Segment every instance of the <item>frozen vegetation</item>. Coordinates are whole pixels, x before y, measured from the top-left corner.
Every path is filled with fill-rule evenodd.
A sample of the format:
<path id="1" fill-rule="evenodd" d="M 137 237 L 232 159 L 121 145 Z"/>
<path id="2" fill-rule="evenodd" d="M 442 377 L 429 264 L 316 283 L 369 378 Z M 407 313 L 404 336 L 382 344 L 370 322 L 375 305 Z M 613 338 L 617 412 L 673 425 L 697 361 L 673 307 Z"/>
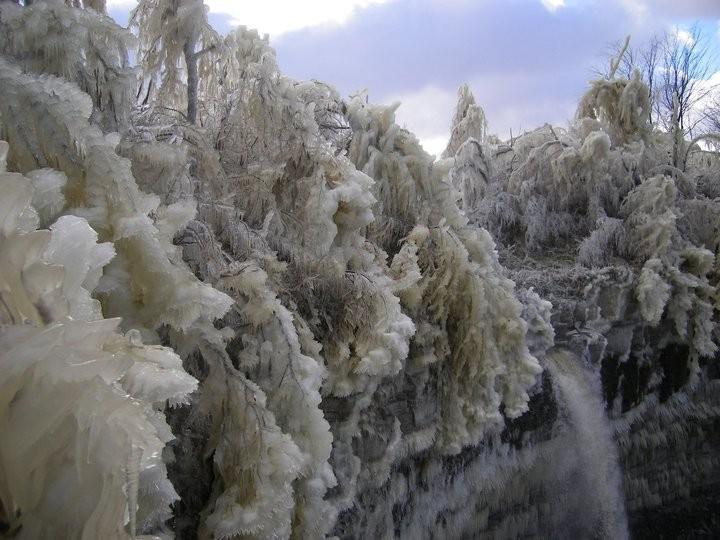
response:
<path id="1" fill-rule="evenodd" d="M 547 126 L 505 142 L 489 135 L 484 113 L 467 86 L 461 87 L 448 148 L 437 160 L 425 152 L 415 136 L 395 123 L 395 106 L 372 105 L 364 94 L 343 98 L 327 83 L 294 81 L 281 74 L 268 41 L 243 26 L 224 37 L 211 30 L 201 0 L 141 0 L 131 19 L 134 35 L 104 15 L 104 1 L 37 0 L 28 6 L 0 2 L 0 419 L 0 534 L 18 538 L 320 538 L 586 536 L 622 538 L 659 512 L 682 512 L 717 482 L 720 407 L 719 330 L 720 162 L 704 160 L 675 125 L 668 134 L 650 126 L 648 91 L 639 76 L 591 81 L 569 129 Z"/>

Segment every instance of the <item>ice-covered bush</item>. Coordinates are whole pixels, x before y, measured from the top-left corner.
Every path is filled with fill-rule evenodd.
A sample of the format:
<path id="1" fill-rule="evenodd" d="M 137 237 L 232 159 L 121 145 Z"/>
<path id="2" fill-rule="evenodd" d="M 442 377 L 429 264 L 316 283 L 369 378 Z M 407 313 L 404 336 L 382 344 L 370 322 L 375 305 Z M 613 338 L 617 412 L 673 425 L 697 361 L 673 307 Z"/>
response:
<path id="1" fill-rule="evenodd" d="M 198 383 L 182 369 L 181 359 L 169 348 L 143 345 L 136 330 L 121 333 L 119 319 L 104 319 L 98 301 L 92 298 L 104 266 L 116 255 L 112 243 L 97 244 L 97 235 L 83 218 L 69 215 L 58 218 L 48 229 L 38 229 L 39 217 L 31 202 L 45 208 L 54 194 L 33 187 L 59 173 L 47 170 L 36 171 L 27 177 L 2 170 L 0 176 L 2 226 L 0 230 L 0 336 L 2 377 L 0 381 L 0 424 L 4 435 L 0 443 L 0 516 L 14 534 L 27 538 L 55 536 L 93 538 L 132 538 L 137 533 L 159 533 L 171 514 L 169 505 L 178 498 L 166 475 L 162 449 L 173 437 L 161 411 L 168 404 L 173 407 L 185 402 Z M 3 162 L 8 144 L 0 142 Z"/>
<path id="2" fill-rule="evenodd" d="M 104 14 L 104 2 L 84 2 L 89 10 L 68 7 L 62 0 L 40 0 L 23 7 L 13 2 L 3 2 L 0 8 L 0 53 L 14 59 L 25 69 L 38 73 L 45 73 L 60 76 L 74 82 L 92 98 L 92 121 L 108 131 L 121 131 L 129 128 L 131 103 L 136 91 L 136 71 L 129 64 L 128 50 L 134 46 L 135 39 L 127 30 L 119 26 L 109 17 Z"/>

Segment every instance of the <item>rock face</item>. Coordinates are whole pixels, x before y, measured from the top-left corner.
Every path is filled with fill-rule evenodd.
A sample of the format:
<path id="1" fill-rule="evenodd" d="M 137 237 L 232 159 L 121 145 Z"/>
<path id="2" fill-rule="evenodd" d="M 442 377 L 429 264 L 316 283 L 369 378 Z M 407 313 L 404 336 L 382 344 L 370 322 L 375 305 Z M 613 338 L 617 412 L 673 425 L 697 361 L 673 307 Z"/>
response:
<path id="1" fill-rule="evenodd" d="M 184 538 L 405 538 L 624 537 L 716 535 L 720 438 L 718 294 L 720 209 L 716 164 L 700 158 L 670 163 L 687 152 L 681 137 L 651 130 L 646 89 L 639 78 L 593 81 L 569 130 L 547 126 L 503 144 L 488 135 L 484 114 L 466 86 L 462 89 L 445 158 L 436 161 L 394 118 L 395 107 L 371 105 L 364 94 L 344 100 L 326 83 L 293 81 L 280 73 L 268 41 L 242 27 L 203 51 L 195 86 L 197 126 L 172 112 L 185 86 L 174 57 L 172 91 L 157 102 L 150 91 L 133 107 L 135 72 L 127 64 L 125 32 L 91 9 L 80 12 L 60 1 L 0 5 L 0 133 L 8 142 L 0 142 L 0 333 L 2 373 L 11 374 L 0 385 L 0 527 L 14 535 L 121 538 L 150 535 Z M 50 11 L 52 25 L 84 25 L 75 41 L 52 40 L 56 56 L 68 65 L 98 57 L 108 71 L 54 65 L 42 46 L 28 53 L 19 44 Z M 183 31 L 206 26 L 200 1 L 179 0 L 159 13 L 165 2 L 141 2 L 140 19 L 162 34 L 164 13 L 184 14 Z M 163 72 L 162 54 L 157 57 L 150 78 Z M 113 72 L 111 98 L 100 90 Z M 71 82 L 46 73 L 77 75 Z"/>

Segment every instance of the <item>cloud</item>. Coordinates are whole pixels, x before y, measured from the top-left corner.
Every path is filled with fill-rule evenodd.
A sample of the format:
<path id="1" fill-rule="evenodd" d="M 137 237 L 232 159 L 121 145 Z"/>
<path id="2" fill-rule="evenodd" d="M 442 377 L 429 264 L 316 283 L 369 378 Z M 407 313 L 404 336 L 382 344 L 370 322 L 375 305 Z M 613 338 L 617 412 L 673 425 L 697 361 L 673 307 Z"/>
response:
<path id="1" fill-rule="evenodd" d="M 458 86 L 467 81 L 487 114 L 490 132 L 504 138 L 549 122 L 562 126 L 571 116 L 592 75 L 592 67 L 604 64 L 606 46 L 631 34 L 633 44 L 643 44 L 652 34 L 677 27 L 685 28 L 687 20 L 717 12 L 707 31 L 713 35 L 720 15 L 720 0 L 305 0 L 207 0 L 212 24 L 221 31 L 229 30 L 229 22 L 244 24 L 281 39 L 272 39 L 283 74 L 299 80 L 316 79 L 328 82 L 346 96 L 367 87 L 371 102 L 389 104 L 398 100 L 403 103 L 397 112 L 397 122 L 416 133 L 427 150 L 438 154 L 447 142 Z M 134 4 L 128 0 L 109 0 L 109 5 Z"/>
<path id="2" fill-rule="evenodd" d="M 401 126 L 406 128 L 417 136 L 426 151 L 437 156 L 441 154 L 448 142 L 452 116 L 457 100 L 456 91 L 440 88 L 431 84 L 415 91 L 399 94 L 393 94 L 381 99 L 382 103 L 389 104 L 400 101 L 401 105 L 396 112 L 396 122 Z"/>
<path id="3" fill-rule="evenodd" d="M 662 18 L 681 18 L 685 19 L 704 18 L 714 18 L 720 16 L 720 2 L 717 0 L 617 0 L 625 9 L 628 13 L 638 18 L 644 18 L 650 16 Z"/>
<path id="4" fill-rule="evenodd" d="M 592 75 L 591 67 L 604 61 L 602 53 L 608 42 L 620 40 L 627 34 L 642 38 L 643 34 L 632 29 L 633 22 L 616 3 L 600 5 L 590 0 L 579 6 L 578 0 L 566 1 L 567 7 L 551 13 L 537 0 L 496 2 L 471 0 L 400 0 L 368 8 L 342 27 L 320 32 L 309 30 L 290 33 L 275 44 L 281 69 L 291 78 L 325 80 L 346 96 L 367 87 L 371 102 L 387 104 L 403 102 L 396 114 L 397 122 L 415 133 L 429 153 L 439 153 L 447 142 L 458 86 L 469 82 L 478 102 L 486 111 L 490 132 L 504 138 L 540 126 L 546 121 L 563 127 L 572 116 L 578 100 Z"/>
<path id="5" fill-rule="evenodd" d="M 478 103 L 486 112 L 489 132 L 496 134 L 502 139 L 508 139 L 511 133 L 515 136 L 549 122 L 555 126 L 566 127 L 575 112 L 581 89 L 576 92 L 543 92 L 544 82 L 531 74 L 496 74 L 473 79 L 468 81 Z M 425 150 L 438 156 L 444 149 L 449 139 L 452 118 L 458 98 L 456 88 L 445 88 L 431 84 L 416 90 L 390 94 L 379 98 L 378 102 L 388 105 L 398 102 L 402 103 L 395 114 L 397 124 L 411 131 L 417 136 Z"/>
<path id="6" fill-rule="evenodd" d="M 632 16 L 635 20 L 639 21 L 644 19 L 647 15 L 648 11 L 648 7 L 644 1 L 640 0 L 618 0 L 618 2 L 625 10 L 628 14 Z"/>
<path id="7" fill-rule="evenodd" d="M 676 37 L 678 42 L 688 47 L 690 47 L 695 43 L 695 39 L 691 33 L 686 30 L 677 27 L 673 29 L 673 32 Z"/>
<path id="8" fill-rule="evenodd" d="M 218 15 L 226 17 L 226 22 L 231 26 L 244 25 L 256 29 L 262 34 L 266 33 L 275 38 L 289 32 L 320 26 L 341 26 L 350 20 L 359 10 L 374 5 L 383 4 L 393 0 L 229 0 L 204 0 L 211 15 Z M 132 8 L 137 4 L 137 0 L 108 0 L 108 8 Z"/>
<path id="9" fill-rule="evenodd" d="M 541 0 L 541 2 L 548 11 L 553 12 L 565 6 L 565 0 Z"/>
<path id="10" fill-rule="evenodd" d="M 706 111 L 711 107 L 716 107 L 720 102 L 720 70 L 710 75 L 708 79 L 697 81 L 696 91 L 700 98 L 692 106 L 689 112 L 689 124 L 693 124 L 702 120 Z"/>
<path id="11" fill-rule="evenodd" d="M 231 25 L 244 25 L 257 29 L 261 34 L 267 33 L 274 37 L 290 32 L 318 26 L 340 26 L 350 20 L 357 11 L 372 5 L 385 3 L 391 0 L 315 0 L 309 1 L 287 0 L 205 0 L 211 13 L 226 14 L 231 18 Z"/>

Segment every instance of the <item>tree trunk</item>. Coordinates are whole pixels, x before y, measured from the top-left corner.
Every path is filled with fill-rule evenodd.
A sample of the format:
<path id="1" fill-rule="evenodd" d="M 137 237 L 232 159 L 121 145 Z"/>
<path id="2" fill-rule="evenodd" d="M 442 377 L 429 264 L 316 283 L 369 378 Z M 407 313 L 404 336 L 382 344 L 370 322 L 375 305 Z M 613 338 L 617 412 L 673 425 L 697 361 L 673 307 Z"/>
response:
<path id="1" fill-rule="evenodd" d="M 187 72 L 187 119 L 192 124 L 196 124 L 197 110 L 198 75 L 197 66 L 197 57 L 195 51 L 196 40 L 193 39 L 186 42 L 183 49 Z"/>

